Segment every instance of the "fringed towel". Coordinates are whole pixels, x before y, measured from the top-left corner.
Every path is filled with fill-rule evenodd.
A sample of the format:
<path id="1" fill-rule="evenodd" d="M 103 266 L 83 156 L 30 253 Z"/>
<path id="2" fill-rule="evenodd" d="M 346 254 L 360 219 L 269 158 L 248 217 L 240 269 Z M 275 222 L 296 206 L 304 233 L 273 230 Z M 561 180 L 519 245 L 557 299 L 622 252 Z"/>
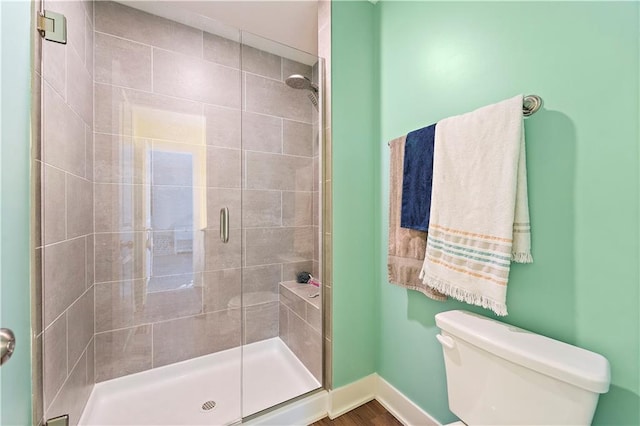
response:
<path id="1" fill-rule="evenodd" d="M 405 145 L 403 167 L 402 197 L 401 214 L 401 227 L 423 231 L 428 231 L 431 198 L 433 167 L 433 153 L 436 124 L 407 133 Z"/>
<path id="2" fill-rule="evenodd" d="M 444 295 L 428 287 L 418 277 L 424 259 L 426 244 L 426 232 L 400 228 L 400 218 L 403 172 L 403 162 L 405 142 L 405 137 L 401 137 L 390 142 L 390 190 L 388 271 L 389 282 L 410 289 L 419 291 L 434 300 L 443 301 L 447 299 Z"/>
<path id="3" fill-rule="evenodd" d="M 511 261 L 532 263 L 526 175 L 526 166 L 522 109 L 523 95 L 459 116 L 448 118 L 438 122 L 435 138 L 433 183 L 430 222 L 425 259 L 420 275 L 424 284 L 458 300 L 490 309 L 499 315 L 507 315 L 506 293 Z"/>

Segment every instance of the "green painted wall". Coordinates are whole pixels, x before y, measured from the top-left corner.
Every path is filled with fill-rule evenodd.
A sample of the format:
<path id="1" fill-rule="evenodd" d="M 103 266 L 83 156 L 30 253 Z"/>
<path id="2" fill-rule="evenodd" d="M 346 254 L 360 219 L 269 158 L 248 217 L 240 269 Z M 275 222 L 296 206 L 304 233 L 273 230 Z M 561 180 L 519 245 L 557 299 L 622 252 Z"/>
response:
<path id="1" fill-rule="evenodd" d="M 0 313 L 0 326 L 12 329 L 16 336 L 16 349 L 12 358 L 0 369 L 0 425 L 26 425 L 31 423 L 31 384 L 30 277 L 29 262 L 31 250 L 29 237 L 30 209 L 29 201 L 30 195 L 30 116 L 31 94 L 30 87 L 31 65 L 30 51 L 31 33 L 31 3 L 26 1 L 0 1 L 0 48 L 1 52 L 0 67 L 1 98 L 0 195 Z"/>
<path id="2" fill-rule="evenodd" d="M 376 208 L 377 189 L 374 184 L 378 171 L 375 166 L 378 131 L 375 119 L 378 113 L 378 83 L 375 71 L 377 69 L 374 38 L 374 5 L 365 1 L 333 2 L 332 7 L 332 38 L 340 43 L 332 42 L 332 66 L 333 174 L 333 324 L 333 386 L 338 387 L 375 372 L 378 342 L 377 324 L 380 313 L 378 297 L 378 272 L 372 261 L 376 256 L 376 246 L 378 215 Z"/>
<path id="3" fill-rule="evenodd" d="M 388 139 L 453 114 L 465 112 L 522 92 L 539 94 L 545 99 L 545 110 L 526 121 L 530 200 L 535 264 L 513 266 L 508 298 L 509 312 L 507 322 L 601 353 L 611 361 L 613 389 L 602 397 L 595 424 L 639 424 L 639 359 L 638 194 L 638 74 L 638 3 L 501 3 L 387 2 L 379 4 L 381 43 L 381 138 Z M 436 332 L 433 317 L 438 311 L 468 307 L 456 302 L 440 304 L 381 282 L 381 342 L 391 342 L 380 347 L 379 373 L 442 422 L 454 419 L 447 409 L 442 355 L 433 337 Z M 380 176 L 388 174 L 388 151 L 380 150 L 384 163 Z M 385 178 L 380 180 L 383 201 L 389 192 Z M 377 231 L 385 236 L 387 220 L 384 216 Z M 407 347 L 409 355 L 391 348 Z M 383 265 L 384 253 L 381 248 L 378 258 Z M 384 200 L 379 207 L 387 211 Z"/>
<path id="4" fill-rule="evenodd" d="M 452 309 L 466 309 L 490 315 L 487 311 L 456 302 L 436 303 L 420 294 L 389 285 L 385 280 L 388 206 L 388 150 L 384 141 L 444 118 L 521 93 L 536 93 L 545 99 L 545 109 L 526 121 L 526 128 L 534 265 L 514 265 L 509 286 L 507 322 L 604 354 L 612 365 L 612 390 L 601 398 L 594 424 L 640 424 L 640 365 L 639 176 L 639 24 L 640 14 L 638 2 L 423 2 L 383 1 L 374 6 L 373 31 L 366 37 L 344 27 L 369 18 L 369 8 L 357 15 L 354 6 L 334 1 L 332 46 L 334 50 L 333 80 L 339 82 L 333 88 L 334 163 L 342 163 L 340 174 L 363 177 L 347 168 L 355 152 L 374 167 L 373 180 L 355 196 L 373 189 L 376 206 L 373 211 L 376 252 L 370 264 L 377 265 L 379 316 L 368 332 L 378 336 L 376 372 L 443 423 L 456 419 L 448 410 L 442 351 L 436 341 L 435 313 Z M 355 50 L 354 40 L 373 41 L 380 61 L 367 73 L 378 80 L 379 112 L 353 122 L 354 110 L 361 116 L 377 93 L 364 97 L 345 81 L 365 63 Z M 344 220 L 352 188 L 344 188 L 343 197 L 334 199 L 335 221 Z M 341 242 L 335 241 L 336 263 L 348 252 L 342 242 L 363 236 L 346 227 Z M 348 136 L 375 133 L 369 143 L 374 153 L 363 152 L 366 146 L 336 148 L 353 143 Z M 362 295 L 334 290 L 334 304 L 344 309 Z M 333 370 L 336 387 L 362 376 L 343 367 Z M 350 319 L 334 314 L 334 334 L 350 333 Z M 336 340 L 334 354 L 348 352 L 356 343 Z M 370 272 L 361 262 L 353 269 Z M 363 224 L 368 224 L 368 216 L 362 215 Z"/>

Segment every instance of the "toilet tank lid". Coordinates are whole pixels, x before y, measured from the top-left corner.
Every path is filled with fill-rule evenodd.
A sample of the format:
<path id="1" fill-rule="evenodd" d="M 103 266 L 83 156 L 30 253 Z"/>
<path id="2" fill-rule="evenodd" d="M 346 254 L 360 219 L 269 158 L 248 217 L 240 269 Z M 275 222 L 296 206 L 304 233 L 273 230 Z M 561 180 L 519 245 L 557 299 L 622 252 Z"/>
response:
<path id="1" fill-rule="evenodd" d="M 460 310 L 455 310 L 440 313 L 435 316 L 437 326 L 448 333 L 471 344 L 509 361 L 593 392 L 604 393 L 608 392 L 610 381 L 610 369 L 608 360 L 602 355 L 515 327 L 480 315 Z"/>

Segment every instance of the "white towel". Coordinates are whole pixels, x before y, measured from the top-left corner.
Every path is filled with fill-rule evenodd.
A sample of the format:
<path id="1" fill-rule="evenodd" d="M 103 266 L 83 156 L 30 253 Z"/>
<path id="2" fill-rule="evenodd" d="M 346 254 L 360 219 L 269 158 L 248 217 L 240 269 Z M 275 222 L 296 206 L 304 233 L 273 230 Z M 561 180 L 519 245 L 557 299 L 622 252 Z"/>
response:
<path id="1" fill-rule="evenodd" d="M 532 263 L 526 175 L 526 165 L 522 108 L 523 96 L 519 96 L 462 115 L 445 119 L 437 123 L 435 136 L 432 199 L 426 254 L 420 276 L 424 284 L 458 300 L 490 309 L 499 315 L 507 315 L 506 292 L 511 261 Z"/>

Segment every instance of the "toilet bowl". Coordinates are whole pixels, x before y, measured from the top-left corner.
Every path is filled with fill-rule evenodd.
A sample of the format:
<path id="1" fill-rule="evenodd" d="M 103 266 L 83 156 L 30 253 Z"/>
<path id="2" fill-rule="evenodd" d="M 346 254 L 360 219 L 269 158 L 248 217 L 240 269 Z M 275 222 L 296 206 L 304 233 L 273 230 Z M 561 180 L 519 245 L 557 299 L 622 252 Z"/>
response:
<path id="1" fill-rule="evenodd" d="M 598 354 L 494 320 L 461 310 L 439 313 L 434 317 L 441 333 L 436 336 L 443 347 L 450 410 L 467 425 L 587 425 L 591 423 L 597 404 L 599 395 L 608 391 L 610 382 L 610 368 L 607 359 Z"/>

